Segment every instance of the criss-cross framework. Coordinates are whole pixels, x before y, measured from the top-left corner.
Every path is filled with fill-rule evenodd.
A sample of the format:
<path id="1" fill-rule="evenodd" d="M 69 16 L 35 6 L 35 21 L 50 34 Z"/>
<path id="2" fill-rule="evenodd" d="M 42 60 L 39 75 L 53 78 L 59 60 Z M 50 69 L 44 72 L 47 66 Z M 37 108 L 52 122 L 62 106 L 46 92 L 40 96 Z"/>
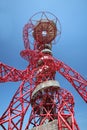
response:
<path id="1" fill-rule="evenodd" d="M 80 95 L 84 100 L 86 103 L 87 101 L 87 81 L 77 72 L 71 68 L 61 61 L 54 58 L 52 54 L 52 44 L 58 40 L 61 33 L 61 28 L 59 20 L 52 14 L 48 12 L 39 12 L 31 17 L 28 23 L 24 26 L 23 33 L 24 42 L 25 50 L 21 51 L 20 55 L 26 60 L 30 63 L 29 64 L 25 70 L 18 70 L 13 67 L 11 67 L 2 63 L 0 63 L 0 82 L 6 82 L 13 81 L 11 82 L 23 81 L 14 95 L 7 109 L 2 115 L 0 118 L 0 125 L 3 130 L 25 130 L 45 124 L 54 120 L 57 120 L 58 124 L 58 130 L 79 130 L 79 128 L 76 122 L 74 115 L 74 99 L 71 93 L 61 87 L 58 80 L 57 82 L 55 79 L 57 71 L 59 73 L 67 79 Z M 26 117 L 28 111 L 28 115 L 29 114 L 27 118 Z"/>

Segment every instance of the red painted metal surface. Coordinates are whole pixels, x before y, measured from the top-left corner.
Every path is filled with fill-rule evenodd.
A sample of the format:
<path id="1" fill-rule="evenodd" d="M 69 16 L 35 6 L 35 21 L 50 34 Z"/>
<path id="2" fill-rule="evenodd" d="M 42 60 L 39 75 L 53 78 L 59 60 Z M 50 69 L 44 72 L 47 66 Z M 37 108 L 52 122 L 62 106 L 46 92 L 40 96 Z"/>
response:
<path id="1" fill-rule="evenodd" d="M 0 63 L 0 82 L 6 82 L 11 81 L 13 82 L 22 81 L 22 82 L 12 99 L 7 109 L 0 118 L 0 126 L 1 126 L 3 130 L 16 130 L 29 129 L 33 127 L 38 126 L 56 119 L 58 120 L 58 130 L 63 130 L 61 129 L 66 128 L 68 130 L 79 130 L 79 128 L 74 117 L 74 100 L 72 94 L 66 90 L 60 87 L 61 88 L 55 88 L 54 86 L 50 86 L 40 91 L 38 90 L 36 96 L 35 94 L 35 98 L 31 96 L 33 92 L 34 92 L 38 85 L 45 82 L 46 81 L 54 80 L 55 82 L 55 76 L 56 72 L 58 72 L 68 80 L 84 100 L 86 103 L 87 101 L 87 81 L 78 73 L 68 66 L 62 62 L 54 58 L 51 51 L 52 45 L 56 40 L 56 37 L 59 37 L 61 33 L 61 29 L 59 21 L 55 16 L 50 13 L 41 12 L 36 14 L 30 19 L 29 23 L 26 24 L 23 30 L 23 34 L 25 50 L 21 51 L 20 55 L 26 60 L 30 63 L 29 64 L 28 66 L 24 71 L 18 70 L 2 63 Z M 27 112 L 29 112 L 28 118 L 26 119 Z"/>

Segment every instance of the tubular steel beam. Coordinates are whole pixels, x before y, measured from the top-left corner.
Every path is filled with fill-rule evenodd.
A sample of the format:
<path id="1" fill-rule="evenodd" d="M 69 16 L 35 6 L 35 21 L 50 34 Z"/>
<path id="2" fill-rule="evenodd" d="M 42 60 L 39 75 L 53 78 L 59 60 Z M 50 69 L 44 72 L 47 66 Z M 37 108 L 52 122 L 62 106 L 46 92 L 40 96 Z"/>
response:
<path id="1" fill-rule="evenodd" d="M 23 71 L 15 69 L 14 67 L 11 67 L 2 63 L 0 63 L 0 82 L 6 82 L 10 81 L 14 82 L 19 81 L 23 79 Z"/>
<path id="2" fill-rule="evenodd" d="M 32 89 L 30 89 L 30 86 L 28 82 L 22 82 L 22 83 L 16 92 L 11 101 L 9 106 L 2 116 L 0 118 L 0 126 L 5 130 L 14 130 L 14 129 L 18 130 L 22 130 L 23 123 L 24 117 L 24 116 L 30 105 L 30 96 Z"/>
<path id="3" fill-rule="evenodd" d="M 86 80 L 77 72 L 70 67 L 64 63 L 58 60 L 56 60 L 56 70 L 69 81 L 76 90 L 84 100 L 86 103 L 87 101 L 87 80 Z"/>

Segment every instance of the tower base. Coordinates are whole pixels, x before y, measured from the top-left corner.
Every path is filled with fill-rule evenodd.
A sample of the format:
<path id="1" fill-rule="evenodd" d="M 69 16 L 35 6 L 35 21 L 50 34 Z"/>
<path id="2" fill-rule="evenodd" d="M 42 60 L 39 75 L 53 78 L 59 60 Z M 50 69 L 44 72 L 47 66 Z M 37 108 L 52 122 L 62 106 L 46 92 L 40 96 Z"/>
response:
<path id="1" fill-rule="evenodd" d="M 37 126 L 37 127 L 30 129 L 33 130 L 58 130 L 58 122 L 57 124 L 58 120 L 54 120 L 46 124 L 40 125 L 42 126 Z M 66 130 L 65 128 L 64 130 Z"/>

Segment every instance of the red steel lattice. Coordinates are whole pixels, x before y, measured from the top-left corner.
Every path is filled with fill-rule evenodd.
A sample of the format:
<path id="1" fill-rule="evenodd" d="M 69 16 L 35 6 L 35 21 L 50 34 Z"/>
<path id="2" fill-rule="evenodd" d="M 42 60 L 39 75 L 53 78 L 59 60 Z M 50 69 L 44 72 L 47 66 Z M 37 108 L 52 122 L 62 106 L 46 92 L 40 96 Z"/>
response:
<path id="1" fill-rule="evenodd" d="M 74 117 L 74 100 L 72 94 L 66 90 L 60 87 L 59 83 L 57 83 L 55 79 L 56 75 L 56 72 L 58 72 L 67 79 L 80 95 L 84 100 L 86 103 L 87 101 L 87 82 L 79 73 L 75 71 L 64 63 L 56 59 L 52 56 L 52 46 L 53 42 L 56 42 L 56 38 L 60 36 L 61 32 L 61 28 L 59 20 L 53 15 L 50 13 L 46 12 L 40 12 L 33 16 L 25 26 L 23 30 L 23 34 L 25 50 L 21 51 L 20 55 L 26 60 L 30 63 L 29 64 L 28 66 L 25 70 L 21 71 L 9 66 L 2 63 L 0 63 L 0 82 L 7 82 L 11 81 L 13 82 L 22 81 L 22 82 L 12 99 L 7 109 L 0 118 L 0 125 L 3 129 L 4 130 L 20 130 L 24 129 L 26 130 L 49 122 L 54 120 L 58 120 L 58 130 L 64 130 L 62 129 L 71 130 L 79 130 L 79 128 Z M 26 120 L 26 123 L 24 126 L 23 122 L 24 122 L 27 111 L 31 111 L 28 117 L 30 118 Z"/>

